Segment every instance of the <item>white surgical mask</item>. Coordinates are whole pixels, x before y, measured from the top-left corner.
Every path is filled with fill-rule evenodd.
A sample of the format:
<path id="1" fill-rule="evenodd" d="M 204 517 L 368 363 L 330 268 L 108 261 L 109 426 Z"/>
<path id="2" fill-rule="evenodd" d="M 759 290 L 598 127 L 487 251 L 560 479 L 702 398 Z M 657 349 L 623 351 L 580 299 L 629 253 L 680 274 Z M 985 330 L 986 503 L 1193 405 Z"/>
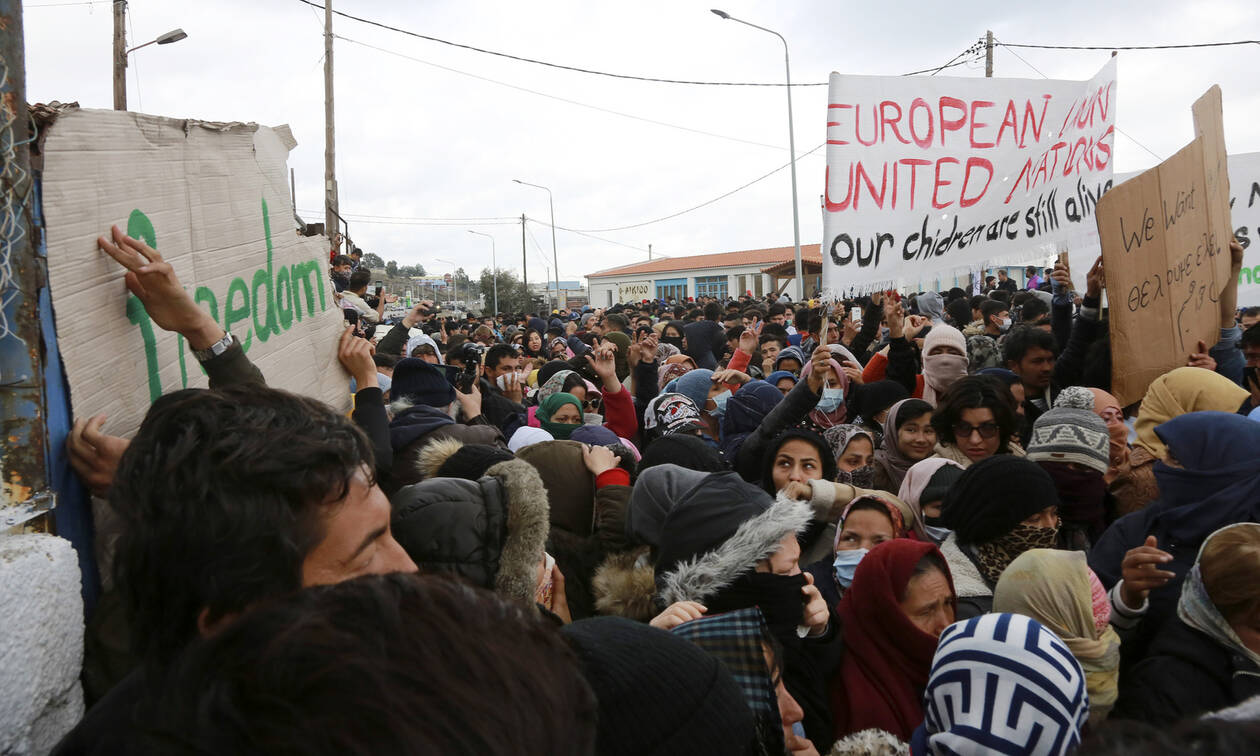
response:
<path id="1" fill-rule="evenodd" d="M 822 391 L 821 397 L 817 405 L 817 409 L 828 414 L 836 411 L 843 404 L 844 392 L 842 388 L 832 388 L 824 387 Z"/>
<path id="2" fill-rule="evenodd" d="M 712 398 L 715 403 L 715 408 L 711 410 L 707 409 L 705 411 L 709 414 L 715 417 L 722 417 L 725 412 L 727 400 L 732 396 L 731 392 L 728 388 Z"/>
<path id="3" fill-rule="evenodd" d="M 837 551 L 833 564 L 836 580 L 846 590 L 852 584 L 856 568 L 864 556 L 868 553 L 867 549 Z"/>

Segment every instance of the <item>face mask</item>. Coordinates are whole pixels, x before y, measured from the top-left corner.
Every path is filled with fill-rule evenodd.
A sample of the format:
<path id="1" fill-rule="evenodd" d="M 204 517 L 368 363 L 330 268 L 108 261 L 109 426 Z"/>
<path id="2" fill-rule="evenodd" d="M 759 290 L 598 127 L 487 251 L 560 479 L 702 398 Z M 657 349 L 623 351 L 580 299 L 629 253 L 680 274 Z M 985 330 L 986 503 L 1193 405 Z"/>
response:
<path id="1" fill-rule="evenodd" d="M 332 274 L 332 279 L 338 283 L 344 285 L 348 285 L 350 280 L 350 273 L 346 272 L 334 271 Z"/>
<path id="2" fill-rule="evenodd" d="M 660 342 L 672 345 L 680 349 L 681 351 L 682 347 L 683 337 L 677 336 L 661 336 Z"/>
<path id="3" fill-rule="evenodd" d="M 1012 324 L 1012 319 L 1008 317 L 1002 319 L 999 327 L 1002 332 L 1005 332 L 1009 330 Z"/>
<path id="4" fill-rule="evenodd" d="M 763 572 L 749 572 L 704 602 L 710 615 L 755 606 L 759 608 L 773 636 L 786 645 L 796 645 L 801 641 L 797 629 L 803 619 L 804 597 L 801 590 L 807 583 L 804 573 L 789 576 Z"/>
<path id="5" fill-rule="evenodd" d="M 927 534 L 935 543 L 939 544 L 946 540 L 952 531 L 947 528 L 930 525 L 925 524 L 925 530 Z"/>
<path id="6" fill-rule="evenodd" d="M 847 590 L 852 584 L 856 568 L 858 564 L 869 551 L 866 549 L 849 550 L 837 551 L 833 564 L 836 579 L 840 586 Z"/>
<path id="7" fill-rule="evenodd" d="M 829 414 L 836 411 L 843 404 L 844 391 L 840 388 L 823 388 L 821 397 L 816 407 L 820 411 L 824 413 Z"/>
<path id="8" fill-rule="evenodd" d="M 392 384 L 392 378 L 382 373 L 378 373 L 378 384 L 383 394 L 389 392 Z"/>
<path id="9" fill-rule="evenodd" d="M 875 469 L 873 465 L 869 465 L 850 471 L 840 471 L 835 482 L 844 483 L 860 488 L 873 488 Z"/>
<path id="10" fill-rule="evenodd" d="M 717 404 L 713 410 L 706 409 L 705 411 L 712 416 L 716 417 L 720 417 L 724 415 L 727 401 L 731 395 L 731 390 L 725 390 L 711 399 Z"/>

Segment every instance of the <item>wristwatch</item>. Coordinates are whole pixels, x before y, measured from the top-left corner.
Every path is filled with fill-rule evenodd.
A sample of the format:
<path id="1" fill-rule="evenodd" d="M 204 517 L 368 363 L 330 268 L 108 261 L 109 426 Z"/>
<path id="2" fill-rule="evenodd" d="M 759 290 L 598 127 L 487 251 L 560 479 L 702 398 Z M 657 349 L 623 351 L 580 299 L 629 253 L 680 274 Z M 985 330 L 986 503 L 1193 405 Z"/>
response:
<path id="1" fill-rule="evenodd" d="M 228 350 L 234 343 L 234 337 L 229 333 L 225 333 L 224 337 L 207 348 L 203 349 L 193 350 L 193 354 L 199 362 L 205 363 L 214 358 L 219 356 Z"/>

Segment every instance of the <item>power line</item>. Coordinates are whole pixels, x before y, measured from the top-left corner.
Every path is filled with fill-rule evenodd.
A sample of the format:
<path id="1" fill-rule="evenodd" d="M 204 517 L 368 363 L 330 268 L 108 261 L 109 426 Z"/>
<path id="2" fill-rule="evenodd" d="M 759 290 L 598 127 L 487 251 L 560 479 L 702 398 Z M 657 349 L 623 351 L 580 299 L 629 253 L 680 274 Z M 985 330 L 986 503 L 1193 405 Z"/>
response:
<path id="1" fill-rule="evenodd" d="M 995 45 L 999 44 L 1007 49 L 1007 51 L 1045 79 L 1049 79 L 1049 77 L 1013 50 L 1010 45 L 995 42 Z M 1147 152 L 1158 160 L 1162 162 L 1163 158 L 1127 133 L 1120 129 L 1117 124 L 1116 131 Z"/>
<path id="2" fill-rule="evenodd" d="M 1098 45 L 1051 45 L 1004 43 L 995 43 L 1004 47 L 1013 48 L 1064 50 L 1111 50 L 1122 51 L 1205 48 L 1232 46 L 1251 44 L 1260 45 L 1260 40 L 1239 40 L 1237 41 L 1224 41 L 1201 43 L 1173 44 L 1161 45 L 1131 45 L 1127 46 L 1113 45 L 1108 46 Z"/>
<path id="3" fill-rule="evenodd" d="M 698 205 L 658 218 L 651 220 L 619 227 L 596 229 L 585 229 L 581 232 L 593 232 L 597 233 L 626 230 L 649 225 L 671 219 L 702 208 L 717 202 L 757 183 L 777 173 L 790 166 L 790 161 L 742 185 Z M 825 141 L 797 158 L 798 159 L 813 154 L 826 145 Z"/>
<path id="4" fill-rule="evenodd" d="M 656 125 L 754 146 L 786 151 L 786 147 L 779 145 L 758 142 L 702 130 L 613 110 L 527 88 L 493 79 L 417 58 L 339 35 L 334 35 L 337 39 L 388 54 L 482 81 L 573 105 Z M 304 3 L 309 0 L 299 0 Z"/>
<path id="5" fill-rule="evenodd" d="M 586 232 L 557 225 L 554 227 L 559 230 L 589 238 L 606 243 L 634 250 L 645 254 L 650 253 L 648 249 L 639 247 L 594 235 Z M 551 227 L 550 223 L 546 221 L 532 218 L 527 216 L 527 220 L 544 226 Z"/>

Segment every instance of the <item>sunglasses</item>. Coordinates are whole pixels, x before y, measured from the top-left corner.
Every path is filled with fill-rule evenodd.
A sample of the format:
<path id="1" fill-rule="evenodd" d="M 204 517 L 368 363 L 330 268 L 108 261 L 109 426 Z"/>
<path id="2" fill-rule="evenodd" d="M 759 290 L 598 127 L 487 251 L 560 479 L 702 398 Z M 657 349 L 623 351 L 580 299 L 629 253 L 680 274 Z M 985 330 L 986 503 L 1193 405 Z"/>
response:
<path id="1" fill-rule="evenodd" d="M 963 422 L 959 422 L 952 426 L 955 438 L 960 440 L 969 439 L 973 433 L 978 433 L 982 439 L 991 439 L 995 437 L 999 434 L 999 427 L 996 423 L 990 422 L 986 422 L 979 425 L 973 425 Z"/>

